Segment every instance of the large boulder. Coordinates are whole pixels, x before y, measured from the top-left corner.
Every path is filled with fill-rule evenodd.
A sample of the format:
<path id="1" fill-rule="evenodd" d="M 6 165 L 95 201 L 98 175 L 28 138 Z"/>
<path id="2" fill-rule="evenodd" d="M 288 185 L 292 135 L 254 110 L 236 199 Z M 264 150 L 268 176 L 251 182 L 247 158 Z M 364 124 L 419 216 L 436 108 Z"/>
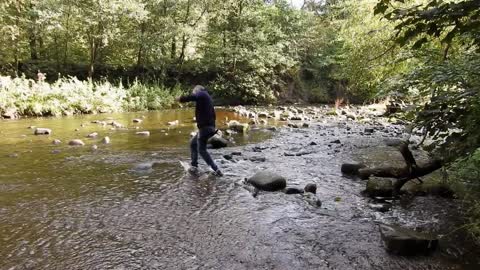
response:
<path id="1" fill-rule="evenodd" d="M 225 139 L 217 135 L 213 136 L 208 140 L 208 142 L 211 146 L 213 149 L 217 149 L 225 147 L 227 147 L 228 143 L 229 142 Z"/>
<path id="2" fill-rule="evenodd" d="M 373 197 L 379 196 L 382 197 L 387 197 L 392 196 L 393 190 L 393 184 L 391 179 L 379 178 L 372 178 L 368 180 L 365 191 L 368 196 Z"/>
<path id="3" fill-rule="evenodd" d="M 286 186 L 286 179 L 283 177 L 273 172 L 269 171 L 260 171 L 246 181 L 255 187 L 260 190 L 269 191 L 276 191 L 284 189 Z"/>
<path id="4" fill-rule="evenodd" d="M 381 224 L 379 227 L 382 239 L 384 243 L 386 250 L 390 253 L 400 255 L 426 255 L 432 253 L 437 248 L 438 244 L 438 239 L 431 235 L 404 228 L 398 226 Z"/>

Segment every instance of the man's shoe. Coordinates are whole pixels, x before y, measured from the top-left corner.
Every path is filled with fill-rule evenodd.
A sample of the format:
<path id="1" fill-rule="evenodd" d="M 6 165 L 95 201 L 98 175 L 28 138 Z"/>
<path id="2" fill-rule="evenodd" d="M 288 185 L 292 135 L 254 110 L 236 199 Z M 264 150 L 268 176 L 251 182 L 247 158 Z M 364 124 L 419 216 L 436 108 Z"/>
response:
<path id="1" fill-rule="evenodd" d="M 200 171 L 199 171 L 198 167 L 192 166 L 190 166 L 188 170 L 188 174 L 189 173 L 193 175 L 199 175 Z"/>
<path id="2" fill-rule="evenodd" d="M 218 177 L 221 177 L 225 175 L 218 169 L 211 174 Z"/>

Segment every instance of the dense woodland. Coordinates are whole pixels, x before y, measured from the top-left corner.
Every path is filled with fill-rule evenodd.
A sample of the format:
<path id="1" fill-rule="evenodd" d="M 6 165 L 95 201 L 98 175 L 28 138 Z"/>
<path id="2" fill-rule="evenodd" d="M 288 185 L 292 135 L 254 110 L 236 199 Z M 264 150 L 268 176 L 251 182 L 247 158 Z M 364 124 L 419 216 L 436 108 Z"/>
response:
<path id="1" fill-rule="evenodd" d="M 358 103 L 388 99 L 407 104 L 414 104 L 404 115 L 418 126 L 432 142 L 429 147 L 455 168 L 456 177 L 472 184 L 478 177 L 480 134 L 480 0 L 305 0 L 301 6 L 293 6 L 286 0 L 36 0 L 3 0 L 0 5 L 0 111 L 4 114 L 35 115 L 55 115 L 104 111 L 158 109 L 172 106 L 175 96 L 196 84 L 205 84 L 218 99 L 226 103 L 259 104 L 300 101 L 314 103 L 332 103 L 336 100 Z M 471 227 L 480 231 L 478 222 Z M 39 71 L 47 76 L 44 80 Z"/>

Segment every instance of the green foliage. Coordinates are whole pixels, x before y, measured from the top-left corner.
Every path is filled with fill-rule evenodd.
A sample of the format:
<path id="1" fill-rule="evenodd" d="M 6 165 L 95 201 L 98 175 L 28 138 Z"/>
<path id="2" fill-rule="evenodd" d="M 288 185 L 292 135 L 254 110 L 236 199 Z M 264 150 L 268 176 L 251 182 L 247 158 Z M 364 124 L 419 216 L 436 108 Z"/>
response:
<path id="1" fill-rule="evenodd" d="M 147 86 L 140 83 L 136 82 L 129 88 L 125 88 L 122 84 L 114 85 L 106 81 L 101 82 L 81 81 L 75 78 L 69 78 L 61 79 L 51 84 L 44 82 L 37 82 L 24 78 L 13 78 L 0 76 L 0 113 L 9 111 L 13 111 L 20 115 L 35 116 L 56 116 L 86 113 L 109 112 L 117 112 L 127 110 L 136 110 L 159 109 L 171 107 L 175 102 L 175 98 L 183 93 L 182 89 L 178 85 L 172 89 L 168 89 L 160 85 Z"/>

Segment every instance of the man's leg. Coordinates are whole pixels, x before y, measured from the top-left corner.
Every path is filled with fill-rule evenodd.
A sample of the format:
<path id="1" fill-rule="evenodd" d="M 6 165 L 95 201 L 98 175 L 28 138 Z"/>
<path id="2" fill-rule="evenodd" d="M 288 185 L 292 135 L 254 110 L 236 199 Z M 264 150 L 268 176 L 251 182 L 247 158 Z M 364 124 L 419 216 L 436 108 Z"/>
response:
<path id="1" fill-rule="evenodd" d="M 208 139 L 212 136 L 214 132 L 213 128 L 205 128 L 198 131 L 198 152 L 209 166 L 215 171 L 219 170 L 218 169 L 217 165 L 215 163 L 208 152 L 207 151 L 207 143 Z"/>
<path id="2" fill-rule="evenodd" d="M 190 144 L 191 158 L 191 166 L 196 167 L 198 167 L 198 132 L 191 140 Z"/>

